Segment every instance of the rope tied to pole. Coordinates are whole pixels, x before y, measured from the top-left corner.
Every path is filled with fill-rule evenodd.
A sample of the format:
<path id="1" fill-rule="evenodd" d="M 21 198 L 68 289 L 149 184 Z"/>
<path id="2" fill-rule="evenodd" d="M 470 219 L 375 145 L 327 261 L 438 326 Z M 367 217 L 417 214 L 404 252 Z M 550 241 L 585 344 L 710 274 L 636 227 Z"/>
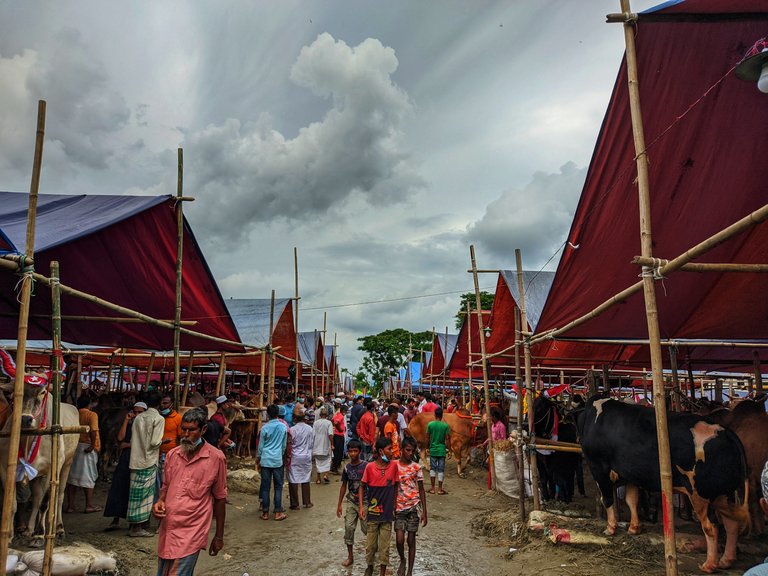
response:
<path id="1" fill-rule="evenodd" d="M 663 281 L 667 278 L 662 273 L 662 269 L 666 262 L 662 259 L 653 257 L 653 265 L 649 266 L 643 266 L 642 271 L 639 277 L 643 278 L 650 277 L 656 280 L 662 280 L 661 284 L 664 291 L 665 297 L 667 294 L 665 285 Z"/>
<path id="2" fill-rule="evenodd" d="M 35 281 L 34 278 L 34 271 L 32 267 L 23 269 L 19 280 L 16 284 L 14 288 L 14 292 L 16 293 L 16 299 L 19 304 L 21 304 L 21 296 L 23 287 L 26 282 L 31 282 L 30 292 L 30 296 L 34 296 Z"/>

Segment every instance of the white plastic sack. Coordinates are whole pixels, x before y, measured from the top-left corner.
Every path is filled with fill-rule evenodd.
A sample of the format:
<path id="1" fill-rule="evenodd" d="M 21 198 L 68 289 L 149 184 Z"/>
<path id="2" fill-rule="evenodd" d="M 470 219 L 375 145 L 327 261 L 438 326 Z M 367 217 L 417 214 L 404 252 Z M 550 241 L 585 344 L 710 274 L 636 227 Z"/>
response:
<path id="1" fill-rule="evenodd" d="M 494 452 L 494 464 L 496 476 L 496 485 L 498 490 L 507 495 L 514 498 L 519 498 L 519 486 L 518 471 L 516 455 L 514 450 L 503 451 L 499 450 Z M 532 497 L 531 483 L 526 470 L 526 478 L 524 478 L 526 497 Z"/>
<path id="2" fill-rule="evenodd" d="M 85 576 L 90 572 L 96 572 L 101 571 L 112 572 L 116 571 L 116 560 L 112 554 L 103 552 L 90 545 L 82 543 L 76 543 L 69 546 L 58 547 L 54 549 L 51 571 L 52 576 Z M 43 570 L 44 550 L 37 550 L 23 554 L 20 564 L 24 564 L 26 571 L 22 572 L 22 576 L 39 576 Z"/>

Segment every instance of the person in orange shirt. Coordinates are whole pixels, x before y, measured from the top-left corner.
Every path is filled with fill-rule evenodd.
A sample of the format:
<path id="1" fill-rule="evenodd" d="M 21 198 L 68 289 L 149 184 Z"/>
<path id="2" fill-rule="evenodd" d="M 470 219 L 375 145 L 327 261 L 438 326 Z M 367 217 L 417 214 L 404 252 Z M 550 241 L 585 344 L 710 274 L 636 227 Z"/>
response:
<path id="1" fill-rule="evenodd" d="M 74 512 L 77 487 L 82 487 L 85 494 L 85 514 L 100 511 L 101 507 L 94 505 L 93 500 L 94 487 L 98 476 L 98 454 L 100 450 L 100 441 L 98 421 L 98 414 L 88 409 L 90 402 L 89 397 L 82 395 L 77 401 L 80 425 L 89 426 L 91 430 L 87 433 L 81 433 L 79 441 L 67 482 L 66 493 L 67 503 L 65 507 L 67 512 Z"/>
<path id="2" fill-rule="evenodd" d="M 165 420 L 163 438 L 161 446 L 156 479 L 157 494 L 159 494 L 163 479 L 163 471 L 167 455 L 173 448 L 177 447 L 182 436 L 181 424 L 183 416 L 173 409 L 173 401 L 171 396 L 167 394 L 162 397 L 159 411 Z"/>
<path id="3" fill-rule="evenodd" d="M 363 445 L 362 454 L 363 460 L 368 460 L 372 453 L 372 449 L 376 439 L 376 419 L 374 415 L 374 405 L 373 401 L 369 399 L 365 404 L 366 411 L 361 417 L 357 425 L 356 430 L 358 436 Z"/>
<path id="4" fill-rule="evenodd" d="M 391 441 L 393 457 L 396 459 L 400 459 L 400 436 L 398 422 L 398 409 L 397 405 L 390 405 L 388 409 L 388 414 L 389 418 L 384 426 L 383 436 Z"/>

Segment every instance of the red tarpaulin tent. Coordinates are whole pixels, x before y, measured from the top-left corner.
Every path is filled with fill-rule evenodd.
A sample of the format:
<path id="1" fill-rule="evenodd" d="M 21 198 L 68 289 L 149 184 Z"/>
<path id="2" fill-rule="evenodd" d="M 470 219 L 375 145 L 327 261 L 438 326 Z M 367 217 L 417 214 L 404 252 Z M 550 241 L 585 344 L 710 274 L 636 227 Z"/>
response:
<path id="1" fill-rule="evenodd" d="M 754 0 L 686 0 L 638 16 L 637 39 L 640 96 L 648 151 L 654 257 L 671 259 L 768 203 L 768 162 L 768 96 L 759 92 L 754 84 L 735 78 L 734 69 L 750 46 L 768 33 L 768 14 L 765 3 Z M 558 328 L 587 313 L 617 293 L 638 281 L 639 267 L 629 263 L 640 251 L 638 196 L 625 62 L 621 67 L 595 149 L 575 217 L 536 333 Z M 768 338 L 768 276 L 764 274 L 676 272 L 656 284 L 661 339 L 700 339 L 764 341 Z M 568 337 L 613 339 L 648 338 L 643 295 L 641 291 L 564 334 Z M 535 347 L 535 356 L 562 360 L 573 356 L 586 363 L 594 362 L 648 364 L 646 346 L 620 345 L 588 345 L 552 341 Z M 768 227 L 763 223 L 729 240 L 707 253 L 699 262 L 726 263 L 765 263 Z M 710 367 L 722 370 L 741 362 L 751 364 L 752 349 L 695 347 L 681 348 L 680 356 L 690 355 L 698 368 Z"/>
<path id="2" fill-rule="evenodd" d="M 40 194 L 37 209 L 35 270 L 48 277 L 50 261 L 60 262 L 61 283 L 161 320 L 173 320 L 175 312 L 175 288 L 177 245 L 175 201 L 172 196 L 148 197 L 114 196 L 72 196 Z M 67 319 L 66 316 L 101 316 L 113 317 L 118 315 L 90 302 L 62 294 L 62 340 L 78 344 L 164 350 L 173 349 L 173 331 L 141 323 L 124 323 Z M 213 277 L 189 225 L 184 222 L 182 321 L 195 320 L 194 330 L 225 339 L 239 341 L 239 337 Z M 24 248 L 28 201 L 28 194 L 0 192 L 0 228 L 20 251 Z M 0 276 L 0 339 L 16 339 L 19 305 L 16 292 L 17 276 L 7 273 Z M 37 286 L 30 306 L 29 339 L 50 340 L 51 297 L 48 288 Z M 242 347 L 219 343 L 181 334 L 181 349 L 243 351 Z"/>

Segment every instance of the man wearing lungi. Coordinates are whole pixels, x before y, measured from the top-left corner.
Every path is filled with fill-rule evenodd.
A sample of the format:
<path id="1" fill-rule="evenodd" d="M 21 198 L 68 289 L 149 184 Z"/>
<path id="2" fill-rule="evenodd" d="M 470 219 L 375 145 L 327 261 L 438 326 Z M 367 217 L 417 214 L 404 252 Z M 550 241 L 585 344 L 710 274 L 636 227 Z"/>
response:
<path id="1" fill-rule="evenodd" d="M 182 417 L 180 445 L 168 453 L 165 465 L 165 475 L 159 498 L 153 508 L 154 515 L 161 519 L 159 532 L 157 576 L 191 576 L 201 549 L 206 549 L 212 517 L 216 518 L 216 531 L 209 548 L 209 554 L 215 556 L 222 549 L 226 511 L 227 488 L 226 483 L 226 459 L 223 453 L 201 439 L 208 421 L 205 408 L 196 408 L 186 412 Z"/>
<path id="2" fill-rule="evenodd" d="M 155 483 L 160 447 L 162 443 L 165 425 L 165 420 L 157 409 L 160 403 L 160 393 L 150 390 L 145 399 L 148 409 L 135 417 L 132 430 L 130 465 L 130 487 L 127 519 L 130 524 L 129 537 L 150 537 L 154 535 L 147 530 L 155 493 Z"/>

